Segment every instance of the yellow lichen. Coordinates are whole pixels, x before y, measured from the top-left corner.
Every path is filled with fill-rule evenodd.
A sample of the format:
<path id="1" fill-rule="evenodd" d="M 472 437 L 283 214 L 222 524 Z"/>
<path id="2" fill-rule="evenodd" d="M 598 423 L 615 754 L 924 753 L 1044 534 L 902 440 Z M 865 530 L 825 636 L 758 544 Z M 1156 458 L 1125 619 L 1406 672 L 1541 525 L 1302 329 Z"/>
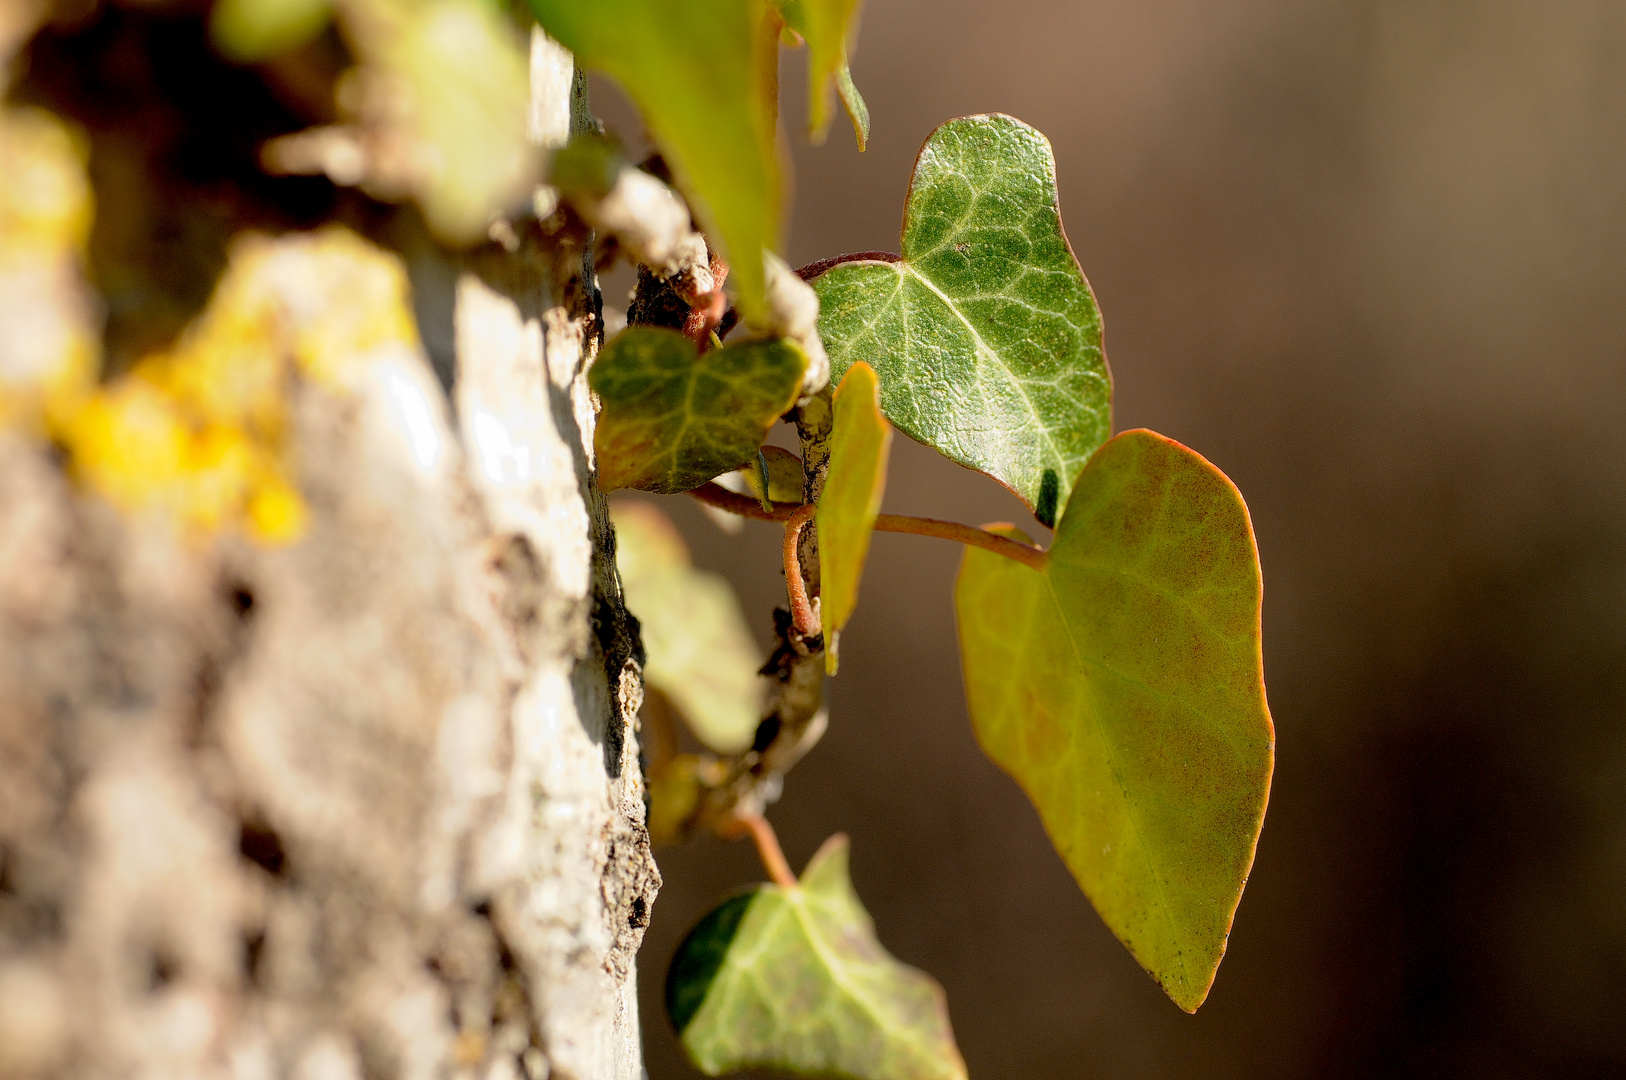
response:
<path id="1" fill-rule="evenodd" d="M 171 350 L 142 359 L 129 373 L 101 387 L 94 384 L 100 350 L 81 269 L 93 208 L 83 140 L 44 111 L 17 109 L 0 113 L 0 319 L 0 424 L 52 439 L 65 451 L 70 472 L 79 482 L 124 510 L 166 512 L 193 529 L 210 533 L 238 527 L 263 542 L 290 542 L 303 533 L 308 515 L 291 476 L 289 390 L 301 378 L 342 391 L 347 368 L 386 348 L 419 348 L 405 274 L 397 259 L 342 229 L 276 238 L 248 234 L 237 241 L 209 304 Z"/>
<path id="2" fill-rule="evenodd" d="M 307 514 L 289 475 L 288 386 L 301 376 L 339 390 L 345 366 L 388 346 L 418 347 L 404 273 L 396 259 L 339 228 L 314 234 L 276 238 L 248 235 L 238 241 L 208 306 L 171 351 L 145 358 L 126 376 L 97 392 L 55 428 L 77 477 L 110 500 L 129 509 L 160 508 L 205 531 L 239 526 L 264 542 L 290 542 L 303 533 Z"/>

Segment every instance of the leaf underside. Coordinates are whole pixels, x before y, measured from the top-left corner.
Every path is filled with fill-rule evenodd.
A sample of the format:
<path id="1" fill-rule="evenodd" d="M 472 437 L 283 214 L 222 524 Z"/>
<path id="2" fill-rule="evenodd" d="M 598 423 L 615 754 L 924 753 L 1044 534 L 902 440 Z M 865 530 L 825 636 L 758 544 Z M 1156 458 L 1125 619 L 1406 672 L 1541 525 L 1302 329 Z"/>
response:
<path id="1" fill-rule="evenodd" d="M 698 353 L 692 341 L 674 330 L 632 325 L 607 344 L 589 371 L 590 386 L 603 403 L 594 438 L 600 485 L 606 492 L 625 487 L 661 493 L 681 493 L 754 461 L 757 450 L 774 421 L 792 406 L 799 394 L 806 358 L 795 346 L 784 340 L 753 341 Z"/>
<path id="2" fill-rule="evenodd" d="M 776 149 L 778 17 L 760 0 L 529 0 L 539 22 L 547 32 L 575 55 L 579 64 L 609 73 L 633 100 L 694 213 L 728 258 L 742 314 L 755 323 L 765 313 L 763 250 L 778 248 L 782 182 Z"/>
<path id="3" fill-rule="evenodd" d="M 643 671 L 645 682 L 661 691 L 699 739 L 717 753 L 737 753 L 749 747 L 760 719 L 762 684 L 757 675 L 758 651 L 732 587 L 720 575 L 695 569 L 683 541 L 668 518 L 650 504 L 626 501 L 611 506 L 617 541 L 616 559 L 628 608 L 640 623 L 646 659 Z"/>
<path id="4" fill-rule="evenodd" d="M 873 922 L 854 893 L 849 876 L 847 838 L 838 834 L 819 849 L 795 889 L 764 884 L 728 899 L 703 918 L 680 945 L 667 975 L 667 1012 L 691 1061 L 709 1076 L 758 1067 L 804 1075 L 869 1080 L 966 1080 L 965 1068 L 954 1041 L 941 988 L 930 977 L 893 959 L 875 938 Z"/>
<path id="5" fill-rule="evenodd" d="M 815 515 L 819 546 L 821 614 L 826 644 L 827 673 L 837 672 L 837 637 L 854 611 L 872 532 L 883 499 L 892 430 L 878 408 L 878 382 L 873 368 L 862 362 L 851 365 L 833 396 L 834 413 L 828 473 Z"/>
<path id="6" fill-rule="evenodd" d="M 855 362 L 868 361 L 880 372 L 882 411 L 902 431 L 966 466 L 991 474 L 1019 495 L 1048 526 L 1066 500 L 1073 479 L 1110 432 L 1111 389 L 1097 306 L 1062 229 L 1051 146 L 1041 133 L 1006 115 L 982 115 L 949 121 L 930 135 L 919 155 L 906 206 L 900 260 L 838 263 L 813 281 L 821 301 L 819 327 L 836 380 Z"/>
<path id="7" fill-rule="evenodd" d="M 1153 432 L 1123 432 L 1100 449 L 1078 479 L 1041 573 L 983 550 L 967 549 L 957 586 L 956 605 L 967 699 L 976 735 L 989 756 L 1016 779 L 1034 803 L 1056 848 L 1106 924 L 1178 1005 L 1194 1012 L 1210 988 L 1255 851 L 1273 770 L 1274 735 L 1263 686 L 1260 640 L 1261 580 L 1247 508 L 1229 479 L 1194 452 Z"/>

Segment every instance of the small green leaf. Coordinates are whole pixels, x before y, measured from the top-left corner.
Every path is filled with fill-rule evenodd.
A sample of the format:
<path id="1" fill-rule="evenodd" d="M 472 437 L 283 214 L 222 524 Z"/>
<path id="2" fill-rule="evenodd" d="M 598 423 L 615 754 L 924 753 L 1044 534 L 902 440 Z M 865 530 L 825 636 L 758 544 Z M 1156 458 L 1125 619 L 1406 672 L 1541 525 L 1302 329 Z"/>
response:
<path id="1" fill-rule="evenodd" d="M 750 746 L 760 718 L 762 684 L 757 675 L 758 651 L 731 586 L 720 575 L 694 569 L 680 535 L 663 513 L 649 504 L 627 501 L 612 505 L 612 520 L 617 534 L 617 564 L 624 590 L 626 607 L 640 621 L 646 657 L 644 679 L 662 692 L 700 740 L 718 753 L 736 753 Z"/>
<path id="2" fill-rule="evenodd" d="M 989 756 L 1016 779 L 1036 806 L 1054 845 L 1105 923 L 1179 1006 L 1194 1012 L 1211 986 L 1254 855 L 1271 782 L 1274 736 L 1263 685 L 1260 637 L 1261 581 L 1253 535 L 1243 498 L 1223 474 L 1191 450 L 1154 433 L 1136 429 L 1105 443 L 1078 479 L 1041 573 L 980 549 L 967 549 L 957 587 L 956 604 L 967 699 L 976 735 Z"/>
<path id="3" fill-rule="evenodd" d="M 218 0 L 210 14 L 209 30 L 213 41 L 223 54 L 238 62 L 258 62 L 302 44 L 325 28 L 331 17 L 331 0 Z"/>
<path id="4" fill-rule="evenodd" d="M 800 350 L 785 340 L 754 341 L 698 353 L 694 343 L 678 332 L 658 327 L 630 326 L 605 346 L 589 372 L 590 386 L 603 402 L 594 440 L 601 488 L 607 492 L 622 487 L 674 494 L 692 489 L 719 475 L 751 463 L 770 426 L 797 400 L 806 360 Z"/>
<path id="5" fill-rule="evenodd" d="M 794 889 L 765 884 L 730 898 L 703 918 L 679 947 L 667 976 L 667 1012 L 691 1061 L 708 1076 L 755 1067 L 852 1080 L 965 1080 L 966 1070 L 954 1041 L 942 990 L 932 978 L 893 959 L 875 938 L 873 922 L 854 893 L 849 876 L 847 839 L 838 833 L 820 848 Z"/>
<path id="6" fill-rule="evenodd" d="M 837 379 L 858 359 L 875 363 L 881 379 L 881 407 L 895 426 L 960 463 L 994 476 L 1027 502 L 1047 526 L 1068 496 L 1069 484 L 1110 431 L 1111 382 L 1101 342 L 1101 320 L 1093 296 L 1067 241 L 1060 218 L 1053 156 L 1045 136 L 1010 116 L 988 115 L 956 119 L 935 130 L 920 152 L 906 205 L 901 260 L 839 263 L 813 281 L 821 301 L 819 329 Z"/>
<path id="7" fill-rule="evenodd" d="M 761 0 L 529 0 L 538 20 L 546 31 L 574 54 L 579 64 L 611 74 L 637 106 L 694 213 L 728 258 L 742 316 L 759 323 L 765 312 L 764 249 L 778 250 L 782 191 L 779 160 L 776 154 L 778 16 Z"/>
<path id="8" fill-rule="evenodd" d="M 801 503 L 803 496 L 804 483 L 803 462 L 794 454 L 778 446 L 764 445 L 758 449 L 762 460 L 747 466 L 743 473 L 748 489 L 760 500 L 785 503 Z M 769 482 L 764 489 L 760 472 L 765 465 Z"/>
<path id="9" fill-rule="evenodd" d="M 828 475 L 815 515 L 819 547 L 821 611 L 825 640 L 827 673 L 836 674 L 838 636 L 856 607 L 859 586 L 872 532 L 882 502 L 892 430 L 880 412 L 876 372 L 866 363 L 856 362 L 849 369 L 833 396 L 834 415 Z"/>
<path id="10" fill-rule="evenodd" d="M 854 128 L 859 150 L 863 152 L 867 143 L 869 123 L 868 112 L 851 79 L 846 50 L 856 34 L 860 0 L 778 0 L 780 11 L 787 25 L 805 39 L 809 48 L 808 68 L 809 86 L 809 130 L 814 142 L 823 142 L 830 120 L 829 83 L 834 78 Z"/>

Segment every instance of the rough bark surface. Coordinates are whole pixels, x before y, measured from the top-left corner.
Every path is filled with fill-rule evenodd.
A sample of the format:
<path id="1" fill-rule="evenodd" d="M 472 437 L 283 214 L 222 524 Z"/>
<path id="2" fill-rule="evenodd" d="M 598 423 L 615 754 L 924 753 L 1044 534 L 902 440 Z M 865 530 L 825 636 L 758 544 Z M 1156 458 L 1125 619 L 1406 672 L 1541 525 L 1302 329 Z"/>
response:
<path id="1" fill-rule="evenodd" d="M 634 958 L 660 878 L 648 850 L 635 723 L 641 692 L 636 628 L 620 603 L 606 503 L 591 481 L 592 414 L 584 375 L 597 335 L 593 298 L 570 268 L 582 259 L 532 229 L 516 250 L 442 263 L 441 296 L 424 295 L 437 276 L 414 273 L 418 312 L 447 311 L 451 326 L 422 325 L 425 341 L 454 341 L 456 376 L 449 398 L 424 352 L 403 349 L 354 364 L 346 386 L 291 385 L 299 486 L 312 515 L 305 539 L 284 548 L 186 534 L 160 519 L 126 515 L 82 492 L 43 442 L 0 431 L 0 1077 L 546 1078 L 634 1080 L 641 1075 Z"/>

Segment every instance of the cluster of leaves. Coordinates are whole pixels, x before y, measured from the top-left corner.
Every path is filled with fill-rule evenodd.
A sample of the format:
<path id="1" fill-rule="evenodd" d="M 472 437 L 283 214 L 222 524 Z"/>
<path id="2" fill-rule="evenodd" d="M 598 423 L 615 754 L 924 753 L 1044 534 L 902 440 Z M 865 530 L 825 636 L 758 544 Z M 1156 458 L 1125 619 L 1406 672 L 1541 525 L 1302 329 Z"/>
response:
<path id="1" fill-rule="evenodd" d="M 691 492 L 738 514 L 785 522 L 791 612 L 777 622 L 780 644 L 764 671 L 787 684 L 795 664 L 817 659 L 834 675 L 837 635 L 853 614 L 871 534 L 877 529 L 940 535 L 970 543 L 955 592 L 962 662 L 971 722 L 984 749 L 1029 795 L 1058 852 L 1105 922 L 1178 1006 L 1194 1011 L 1211 986 L 1253 857 L 1268 793 L 1275 743 L 1261 676 L 1259 567 L 1247 509 L 1230 480 L 1195 452 L 1148 430 L 1111 435 L 1111 386 L 1096 303 L 1061 226 L 1052 149 L 1041 133 L 1008 116 L 950 120 L 925 141 L 908 191 L 900 252 L 837 257 L 803 269 L 821 301 L 817 326 L 835 389 L 807 386 L 807 358 L 786 340 L 731 343 L 634 324 L 605 345 L 590 375 L 602 407 L 596 441 L 600 484 L 661 493 Z M 798 883 L 764 850 L 775 881 L 724 900 L 685 939 L 667 979 L 668 1012 L 695 1064 L 710 1074 L 760 1066 L 859 1079 L 965 1075 L 935 983 L 886 956 L 850 886 L 844 837 L 825 846 Z M 826 123 L 826 82 L 836 82 L 863 141 L 868 120 L 845 66 L 855 7 L 851 0 L 684 2 L 531 0 L 543 24 L 585 63 L 613 74 L 637 104 L 698 221 L 734 264 L 738 306 L 748 324 L 762 305 L 756 251 L 775 247 L 781 182 L 772 143 L 778 38 L 787 24 L 812 46 L 813 130 Z M 736 835 L 767 800 L 740 778 L 762 775 L 784 718 L 752 688 L 738 608 L 715 603 L 720 581 L 695 571 L 659 513 L 644 503 L 618 511 L 628 605 L 645 623 L 657 733 L 675 712 L 706 749 L 678 754 L 670 732 L 651 753 L 652 832 L 667 842 L 704 827 Z M 971 527 L 881 514 L 891 427 L 1010 488 L 1055 535 L 1044 551 L 1012 526 Z M 801 456 L 762 444 L 780 419 L 798 424 Z"/>
<path id="2" fill-rule="evenodd" d="M 1056 848 L 1102 918 L 1179 1006 L 1195 1010 L 1211 985 L 1254 853 L 1269 787 L 1274 741 L 1261 678 L 1259 567 L 1245 505 L 1229 480 L 1194 452 L 1150 431 L 1111 432 L 1111 385 L 1095 300 L 1062 230 L 1050 144 L 1027 124 L 997 114 L 951 120 L 926 140 L 909 187 L 900 252 L 837 257 L 803 270 L 819 303 L 815 339 L 790 333 L 774 262 L 784 186 L 776 145 L 779 45 L 808 44 L 812 134 L 826 129 L 832 83 L 864 144 L 869 117 L 848 70 L 857 0 L 530 0 L 539 22 L 583 64 L 614 76 L 641 109 L 673 180 L 712 245 L 714 283 L 725 260 L 748 339 L 722 343 L 712 315 L 671 325 L 633 325 L 603 345 L 589 376 L 602 407 L 594 441 L 601 486 L 698 495 L 750 516 L 785 522 L 790 608 L 761 682 L 743 619 L 722 581 L 695 571 L 669 524 L 648 507 L 617 510 L 627 603 L 645 624 L 651 713 L 681 717 L 703 750 L 651 752 L 651 829 L 658 841 L 754 828 L 785 771 L 820 731 L 822 678 L 837 671 L 837 637 L 854 613 L 873 531 L 923 532 L 969 543 L 955 597 L 970 718 L 985 750 L 1027 792 Z M 268 541 L 296 537 L 303 512 L 284 470 L 282 381 L 334 377 L 332 358 L 416 346 L 399 265 L 346 233 L 240 243 L 207 311 L 175 346 L 104 386 L 95 382 L 95 338 L 74 287 L 91 212 L 82 146 L 48 116 L 8 111 L 0 135 L 18 180 L 0 188 L 0 270 L 37 284 L 69 316 L 57 336 L 20 336 L 0 375 L 0 418 L 49 430 L 84 481 L 123 504 L 160 507 L 208 526 L 238 522 Z M 219 0 L 211 29 L 221 49 L 248 62 L 279 54 L 336 20 L 358 60 L 353 116 L 267 147 L 267 163 L 416 200 L 439 237 L 464 243 L 528 194 L 541 169 L 527 141 L 523 36 L 490 0 Z M 768 858 L 774 881 L 724 901 L 689 934 L 668 976 L 668 1010 L 686 1049 L 708 1074 L 760 1066 L 861 1079 L 965 1076 L 937 985 L 887 956 L 849 882 L 845 839 L 833 839 L 798 880 Z M 981 529 L 881 514 L 892 426 L 1013 490 L 1054 535 L 1044 551 L 1010 525 Z M 763 445 L 775 423 L 796 422 L 801 454 Z"/>

